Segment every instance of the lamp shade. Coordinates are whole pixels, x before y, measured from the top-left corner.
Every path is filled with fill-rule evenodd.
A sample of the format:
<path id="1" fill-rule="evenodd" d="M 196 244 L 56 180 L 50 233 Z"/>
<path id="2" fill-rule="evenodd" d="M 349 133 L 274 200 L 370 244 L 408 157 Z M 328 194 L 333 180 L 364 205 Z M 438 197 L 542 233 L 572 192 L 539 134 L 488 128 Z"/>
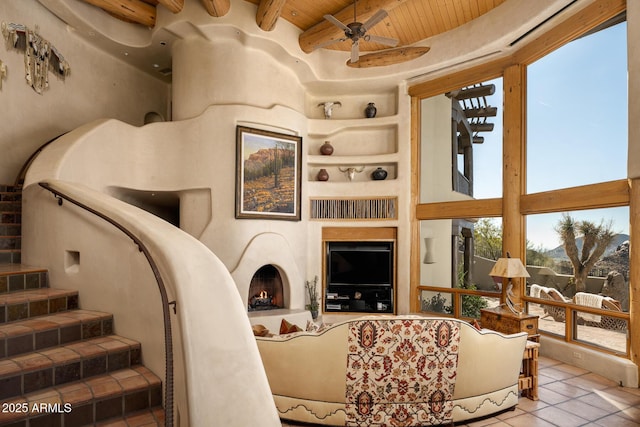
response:
<path id="1" fill-rule="evenodd" d="M 494 277 L 511 278 L 530 277 L 525 267 L 519 258 L 499 258 L 496 262 L 489 274 L 490 276 Z"/>

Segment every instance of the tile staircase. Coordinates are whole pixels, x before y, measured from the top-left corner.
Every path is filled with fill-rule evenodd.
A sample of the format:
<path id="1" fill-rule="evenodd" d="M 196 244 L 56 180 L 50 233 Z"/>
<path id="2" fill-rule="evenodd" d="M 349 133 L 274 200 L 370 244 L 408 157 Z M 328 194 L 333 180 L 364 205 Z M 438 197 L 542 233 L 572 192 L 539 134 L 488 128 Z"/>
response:
<path id="1" fill-rule="evenodd" d="M 113 315 L 104 312 L 80 309 L 78 291 L 49 288 L 47 269 L 27 267 L 21 264 L 21 192 L 9 186 L 0 186 L 0 426 L 59 426 L 64 427 L 90 425 L 111 426 L 131 426 L 164 425 L 161 380 L 141 364 L 141 347 L 139 342 L 113 334 Z"/>

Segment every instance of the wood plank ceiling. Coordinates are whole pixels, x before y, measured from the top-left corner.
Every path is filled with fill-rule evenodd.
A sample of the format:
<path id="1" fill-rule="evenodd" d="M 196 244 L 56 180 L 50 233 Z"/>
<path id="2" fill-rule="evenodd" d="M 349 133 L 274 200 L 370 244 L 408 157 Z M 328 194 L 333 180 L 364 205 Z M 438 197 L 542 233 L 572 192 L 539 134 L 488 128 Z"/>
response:
<path id="1" fill-rule="evenodd" d="M 408 46 L 441 33 L 452 30 L 477 18 L 508 0 L 357 0 L 357 21 L 364 22 L 381 8 L 388 12 L 388 16 L 368 31 L 368 34 L 397 39 L 399 47 Z M 354 20 L 353 0 L 245 0 L 258 6 L 256 22 L 263 30 L 269 31 L 276 27 L 279 16 L 301 29 L 300 44 L 304 52 L 311 52 L 319 44 L 344 37 L 344 32 L 323 18 L 325 14 L 332 14 L 343 23 L 348 24 Z M 82 0 L 103 9 L 115 17 L 130 22 L 151 27 L 155 26 L 156 7 L 165 7 L 175 13 L 181 12 L 185 1 L 197 0 Z M 224 16 L 231 8 L 231 0 L 200 0 L 208 14 L 215 17 Z M 361 40 L 360 51 L 375 51 L 388 48 L 386 46 Z M 329 49 L 349 51 L 352 43 L 348 40 L 322 47 Z"/>

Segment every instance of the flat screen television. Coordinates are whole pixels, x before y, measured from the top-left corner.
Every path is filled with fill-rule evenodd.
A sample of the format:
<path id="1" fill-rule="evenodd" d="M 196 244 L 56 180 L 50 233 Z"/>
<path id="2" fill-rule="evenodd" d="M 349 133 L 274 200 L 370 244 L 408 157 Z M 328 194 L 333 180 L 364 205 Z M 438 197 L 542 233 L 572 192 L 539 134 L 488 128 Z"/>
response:
<path id="1" fill-rule="evenodd" d="M 328 285 L 333 286 L 339 285 L 382 286 L 393 286 L 393 242 L 373 242 L 369 243 L 357 242 L 350 243 L 344 242 L 335 243 L 329 242 L 327 249 L 327 273 Z"/>

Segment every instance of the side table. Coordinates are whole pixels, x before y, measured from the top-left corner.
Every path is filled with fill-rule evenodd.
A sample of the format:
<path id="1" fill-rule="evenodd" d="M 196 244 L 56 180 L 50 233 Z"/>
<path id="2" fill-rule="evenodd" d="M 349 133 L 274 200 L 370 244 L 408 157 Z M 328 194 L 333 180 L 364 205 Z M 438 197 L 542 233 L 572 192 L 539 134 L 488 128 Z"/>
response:
<path id="1" fill-rule="evenodd" d="M 481 314 L 480 323 L 483 328 L 491 329 L 506 334 L 512 334 L 520 332 L 528 332 L 530 340 L 538 341 L 539 337 L 538 332 L 538 316 L 524 313 L 516 314 L 501 306 L 493 308 L 481 309 Z"/>

